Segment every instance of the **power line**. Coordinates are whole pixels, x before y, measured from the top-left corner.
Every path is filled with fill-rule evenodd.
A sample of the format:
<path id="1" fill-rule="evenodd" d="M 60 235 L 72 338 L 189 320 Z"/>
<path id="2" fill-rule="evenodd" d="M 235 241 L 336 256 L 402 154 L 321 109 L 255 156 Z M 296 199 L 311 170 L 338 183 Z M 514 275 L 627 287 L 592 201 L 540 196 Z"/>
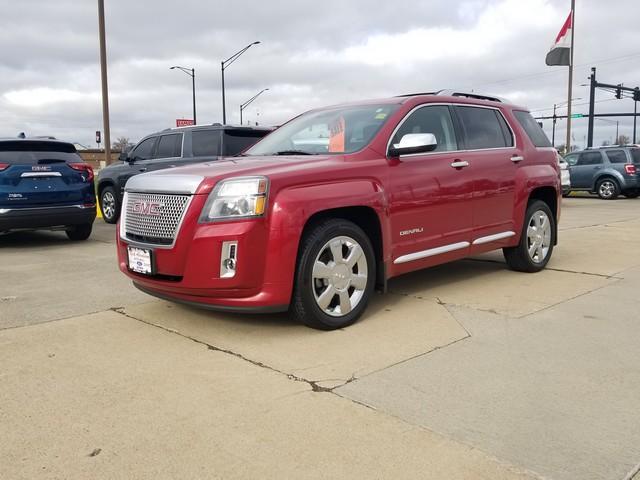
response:
<path id="1" fill-rule="evenodd" d="M 475 88 L 485 86 L 512 82 L 524 79 L 533 78 L 541 76 L 557 74 L 565 71 L 563 70 L 555 69 L 548 71 L 528 74 L 508 79 L 487 82 L 470 86 L 470 88 Z M 578 64 L 573 68 L 581 68 L 595 65 L 599 65 L 617 62 L 627 60 L 627 59 L 640 56 L 640 52 L 634 53 L 616 57 Z"/>
<path id="2" fill-rule="evenodd" d="M 553 110 L 553 107 L 549 107 L 551 108 L 547 108 L 530 110 L 530 113 L 547 111 L 552 110 Z M 603 99 L 593 102 L 595 103 L 609 102 L 607 101 L 619 100 L 616 98 L 610 98 L 608 99 Z M 577 106 L 589 105 L 589 102 L 584 102 L 582 103 L 574 103 L 572 104 L 574 107 Z M 564 106 L 560 107 L 556 107 L 559 108 L 564 108 Z"/>

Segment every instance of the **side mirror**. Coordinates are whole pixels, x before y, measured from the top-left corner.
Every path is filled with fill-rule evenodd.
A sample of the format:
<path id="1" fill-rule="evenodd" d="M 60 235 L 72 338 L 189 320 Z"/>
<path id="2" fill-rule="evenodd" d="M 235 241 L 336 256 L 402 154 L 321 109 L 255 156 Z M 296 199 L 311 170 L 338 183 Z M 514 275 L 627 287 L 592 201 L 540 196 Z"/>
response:
<path id="1" fill-rule="evenodd" d="M 126 151 L 122 151 L 119 155 L 119 160 L 123 162 L 127 162 L 129 161 L 129 157 L 127 152 Z"/>
<path id="2" fill-rule="evenodd" d="M 435 150 L 437 147 L 437 141 L 435 136 L 431 133 L 416 133 L 414 134 L 405 134 L 401 139 L 399 143 L 390 146 L 388 154 L 392 157 L 397 157 L 403 155 L 428 152 Z"/>

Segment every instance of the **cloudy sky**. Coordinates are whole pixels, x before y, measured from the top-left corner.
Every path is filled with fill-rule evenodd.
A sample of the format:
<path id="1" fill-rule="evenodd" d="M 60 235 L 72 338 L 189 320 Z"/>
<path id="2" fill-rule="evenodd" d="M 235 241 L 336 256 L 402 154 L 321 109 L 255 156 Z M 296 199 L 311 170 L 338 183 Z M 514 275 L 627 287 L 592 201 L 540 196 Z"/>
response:
<path id="1" fill-rule="evenodd" d="M 569 11 L 569 0 L 256 0 L 186 0 L 176 1 L 105 0 L 112 139 L 123 136 L 136 140 L 148 133 L 175 125 L 175 118 L 191 118 L 191 78 L 169 66 L 178 65 L 196 68 L 198 123 L 221 122 L 220 61 L 255 40 L 261 41 L 226 70 L 227 114 L 231 123 L 239 122 L 239 105 L 265 87 L 269 89 L 245 111 L 245 120 L 276 125 L 307 109 L 346 101 L 449 88 L 496 94 L 528 106 L 535 115 L 550 114 L 553 104 L 566 100 L 567 67 L 546 67 L 543 59 Z M 0 0 L 0 136 L 52 134 L 62 139 L 94 146 L 94 132 L 102 129 L 96 0 Z M 599 81 L 633 86 L 640 85 L 640 40 L 638 0 L 577 0 L 574 97 L 581 97 L 574 110 L 587 113 L 588 88 L 584 86 L 591 66 L 597 66 Z M 632 100 L 612 100 L 612 94 L 598 92 L 597 113 L 617 111 L 633 112 Z M 596 143 L 614 139 L 615 124 L 596 120 Z M 575 120 L 575 142 L 583 145 L 587 120 Z M 631 135 L 632 118 L 620 120 L 620 133 Z M 555 138 L 564 138 L 564 122 L 559 122 Z M 550 136 L 551 121 L 543 122 Z"/>

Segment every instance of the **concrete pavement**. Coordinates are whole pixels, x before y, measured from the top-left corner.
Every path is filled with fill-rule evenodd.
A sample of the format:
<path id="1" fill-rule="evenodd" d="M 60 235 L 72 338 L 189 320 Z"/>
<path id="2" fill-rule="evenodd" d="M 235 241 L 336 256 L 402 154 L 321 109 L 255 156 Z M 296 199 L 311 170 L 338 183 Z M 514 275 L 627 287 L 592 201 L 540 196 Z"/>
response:
<path id="1" fill-rule="evenodd" d="M 16 296 L 0 305 L 0 460 L 0 478 L 482 478 L 622 479 L 640 463 L 640 402 L 640 372 L 637 286 L 640 279 L 640 201 L 605 202 L 586 198 L 564 202 L 560 242 L 548 270 L 534 276 L 507 271 L 499 254 L 490 254 L 393 279 L 390 294 L 377 296 L 363 319 L 350 328 L 333 332 L 317 332 L 292 323 L 285 315 L 264 317 L 217 314 L 163 302 L 137 293 L 115 268 L 112 226 L 97 225 L 95 242 L 68 246 L 62 234 L 24 234 L 20 237 L 0 237 L 0 297 Z M 85 282 L 84 302 L 60 297 L 65 287 L 81 290 Z M 87 281 L 98 274 L 109 279 L 106 291 Z M 43 280 L 42 269 L 59 272 L 57 283 Z M 87 274 L 72 275 L 80 265 Z"/>

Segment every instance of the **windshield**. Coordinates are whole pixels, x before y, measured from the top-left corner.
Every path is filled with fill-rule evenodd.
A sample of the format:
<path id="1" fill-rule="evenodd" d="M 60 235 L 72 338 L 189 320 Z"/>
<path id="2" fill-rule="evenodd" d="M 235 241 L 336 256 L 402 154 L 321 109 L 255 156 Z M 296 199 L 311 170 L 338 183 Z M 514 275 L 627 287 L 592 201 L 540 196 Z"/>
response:
<path id="1" fill-rule="evenodd" d="M 380 104 L 342 107 L 328 110 L 312 111 L 304 114 L 281 127 L 244 153 L 248 155 L 262 155 L 293 154 L 305 155 L 353 153 L 365 147 L 372 139 L 393 112 L 397 109 L 398 105 Z"/>

